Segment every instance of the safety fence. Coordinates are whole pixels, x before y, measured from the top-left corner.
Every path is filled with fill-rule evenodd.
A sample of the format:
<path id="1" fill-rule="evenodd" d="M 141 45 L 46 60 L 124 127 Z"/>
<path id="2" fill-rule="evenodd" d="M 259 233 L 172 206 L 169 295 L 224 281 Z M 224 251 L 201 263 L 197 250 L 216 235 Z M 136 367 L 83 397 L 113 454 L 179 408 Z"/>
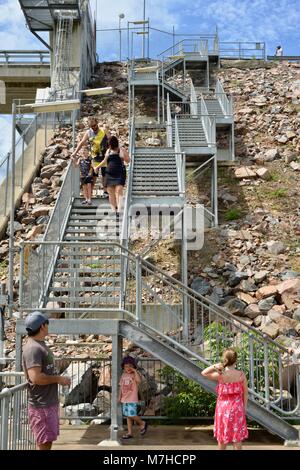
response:
<path id="1" fill-rule="evenodd" d="M 0 65 L 41 65 L 50 66 L 50 52 L 45 50 L 41 51 L 9 50 L 11 51 L 4 50 L 0 50 Z"/>

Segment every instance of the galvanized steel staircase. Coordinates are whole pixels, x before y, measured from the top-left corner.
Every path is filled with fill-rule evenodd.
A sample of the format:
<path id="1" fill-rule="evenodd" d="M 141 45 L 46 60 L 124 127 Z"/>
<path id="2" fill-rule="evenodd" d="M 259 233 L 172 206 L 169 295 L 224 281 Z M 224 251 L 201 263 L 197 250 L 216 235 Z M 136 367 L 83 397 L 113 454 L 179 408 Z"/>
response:
<path id="1" fill-rule="evenodd" d="M 83 199 L 78 198 L 74 200 L 71 211 L 64 238 L 65 241 L 75 242 L 78 241 L 91 242 L 99 240 L 107 241 L 116 240 L 119 238 L 120 227 L 123 219 L 117 218 L 115 212 L 112 211 L 109 204 L 108 199 L 92 199 L 92 205 L 82 205 Z"/>
<path id="2" fill-rule="evenodd" d="M 205 96 L 205 102 L 209 115 L 213 116 L 224 117 L 224 112 L 222 108 L 218 99 L 214 98 L 206 98 Z M 201 111 L 200 104 L 198 103 L 199 114 Z"/>
<path id="3" fill-rule="evenodd" d="M 58 303 L 65 308 L 80 308 L 99 307 L 113 304 L 118 306 L 120 297 L 120 275 L 121 269 L 120 250 L 98 245 L 93 245 L 93 242 L 106 242 L 119 240 L 122 221 L 110 208 L 107 200 L 93 199 L 90 206 L 82 205 L 83 199 L 77 198 L 74 200 L 62 242 L 69 242 L 60 248 L 47 296 L 44 300 L 45 304 Z"/>
<path id="4" fill-rule="evenodd" d="M 186 117 L 177 120 L 178 124 L 179 138 L 182 149 L 184 150 L 188 147 L 208 147 L 208 144 L 201 118 L 193 117 Z M 175 145 L 175 123 L 173 119 L 172 127 L 173 145 Z"/>
<path id="5" fill-rule="evenodd" d="M 167 148 L 154 148 L 147 147 L 143 148 L 136 148 L 135 151 L 132 186 L 132 197 L 143 196 L 179 196 L 179 189 L 175 153 L 173 149 Z"/>

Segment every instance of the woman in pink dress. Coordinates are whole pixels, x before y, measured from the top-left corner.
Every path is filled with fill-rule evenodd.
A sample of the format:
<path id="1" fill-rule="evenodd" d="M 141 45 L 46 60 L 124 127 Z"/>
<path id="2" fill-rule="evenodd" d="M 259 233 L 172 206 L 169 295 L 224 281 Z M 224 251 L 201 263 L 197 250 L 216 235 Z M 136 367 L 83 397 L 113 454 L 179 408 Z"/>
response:
<path id="1" fill-rule="evenodd" d="M 245 411 L 247 406 L 248 396 L 248 391 L 247 380 L 244 373 L 236 369 L 237 355 L 235 349 L 229 348 L 223 352 L 223 362 L 209 367 L 202 371 L 203 376 L 211 380 L 218 382 L 216 390 L 217 392 L 217 401 L 215 413 L 214 434 L 218 442 L 218 446 L 219 450 L 226 450 L 227 444 L 232 443 L 235 450 L 242 450 L 242 441 L 248 438 L 248 434 Z"/>

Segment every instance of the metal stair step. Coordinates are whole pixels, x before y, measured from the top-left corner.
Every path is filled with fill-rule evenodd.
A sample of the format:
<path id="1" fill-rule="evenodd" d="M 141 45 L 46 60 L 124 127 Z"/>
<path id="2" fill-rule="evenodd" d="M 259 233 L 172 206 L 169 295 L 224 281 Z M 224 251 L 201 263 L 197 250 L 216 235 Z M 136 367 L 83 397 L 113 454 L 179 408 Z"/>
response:
<path id="1" fill-rule="evenodd" d="M 80 274 L 85 274 L 83 275 L 92 274 L 102 274 L 100 273 L 107 274 L 120 274 L 120 269 L 115 268 L 99 269 L 94 268 L 93 270 L 83 270 L 82 268 L 78 268 L 72 267 L 74 268 L 66 268 L 68 269 L 60 268 L 56 268 L 55 270 L 55 274 L 75 274 L 79 276 L 80 278 Z M 86 278 L 90 278 L 89 276 Z M 68 278 L 67 278 L 65 279 L 70 279 Z"/>
<path id="2" fill-rule="evenodd" d="M 86 265 L 88 266 L 91 264 L 100 264 L 105 261 L 112 259 L 118 259 L 121 257 L 121 253 L 116 251 L 117 252 L 100 250 L 94 253 L 80 252 L 78 251 L 61 253 L 59 255 L 59 260 L 64 261 L 77 261 L 75 260 L 81 261 L 80 258 L 84 258 L 84 262 L 86 259 Z"/>
<path id="3" fill-rule="evenodd" d="M 93 286 L 95 285 L 88 287 L 84 287 L 80 286 L 76 287 L 77 286 L 71 287 L 68 286 L 64 287 L 52 287 L 52 285 L 49 289 L 49 292 L 54 292 L 52 293 L 59 292 L 57 293 L 64 292 L 86 292 L 96 293 L 109 292 L 117 292 L 118 290 L 117 286 L 107 286 L 107 285 L 103 287 L 99 286 Z"/>
<path id="4" fill-rule="evenodd" d="M 94 305 L 96 306 L 106 304 L 118 304 L 119 302 L 119 297 L 99 297 L 99 296 L 92 298 L 94 297 L 86 296 L 82 297 L 60 296 L 48 296 L 47 298 L 47 302 L 62 303 L 68 304 L 72 303 Z"/>
<path id="5" fill-rule="evenodd" d="M 70 219 L 70 221 L 80 220 L 83 221 L 91 221 L 95 220 L 96 221 L 100 221 L 104 220 L 104 217 L 102 216 L 80 215 L 82 214 L 77 215 L 75 214 L 71 214 Z"/>
<path id="6" fill-rule="evenodd" d="M 56 285 L 60 283 L 62 288 L 66 287 L 66 291 L 67 290 L 71 287 L 77 286 L 79 290 L 82 286 L 82 283 L 86 284 L 90 284 L 92 286 L 97 286 L 103 284 L 107 285 L 108 284 L 113 284 L 115 285 L 120 284 L 121 280 L 120 278 L 110 277 L 105 278 L 101 279 L 102 278 L 82 277 L 57 277 L 53 279 L 53 284 L 54 282 L 57 287 L 59 286 Z M 90 287 L 86 285 L 82 287 Z"/>
<path id="7" fill-rule="evenodd" d="M 94 242 L 97 241 L 105 241 L 105 239 L 109 239 L 110 240 L 112 239 L 111 235 L 115 235 L 111 233 L 108 234 L 104 234 L 107 236 L 102 238 L 103 237 L 70 237 L 65 237 L 65 241 L 75 242 L 78 241 Z M 117 240 L 118 238 L 118 236 L 114 236 L 114 239 Z"/>
<path id="8" fill-rule="evenodd" d="M 77 221 L 70 221 L 68 225 L 68 229 L 70 227 L 79 227 L 77 226 L 86 227 L 94 227 L 98 224 L 94 222 L 85 221 L 83 220 L 79 220 Z M 121 225 L 121 223 L 119 222 L 115 222 L 116 226 Z M 105 222 L 110 222 L 106 220 L 105 218 Z M 103 218 L 102 220 L 104 220 Z"/>
<path id="9" fill-rule="evenodd" d="M 177 196 L 179 195 L 179 191 L 157 191 L 143 190 L 145 191 L 139 190 L 134 190 L 133 193 L 133 195 L 137 196 L 142 195 L 147 196 L 145 195 L 163 196 Z"/>

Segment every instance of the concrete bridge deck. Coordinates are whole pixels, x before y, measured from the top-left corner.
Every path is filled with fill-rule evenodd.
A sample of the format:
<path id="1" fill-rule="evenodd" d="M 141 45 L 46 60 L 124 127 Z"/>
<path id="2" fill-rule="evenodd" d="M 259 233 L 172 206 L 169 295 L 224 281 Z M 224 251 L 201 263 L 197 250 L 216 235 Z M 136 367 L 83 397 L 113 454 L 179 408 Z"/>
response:
<path id="1" fill-rule="evenodd" d="M 12 99 L 23 99 L 35 101 L 36 91 L 39 88 L 45 88 L 50 86 L 51 80 L 50 65 L 49 63 L 39 64 L 33 64 L 29 63 L 25 64 L 21 64 L 13 63 L 15 64 L 0 63 L 0 82 L 4 82 L 5 86 L 5 101 L 2 105 L 0 102 L 0 114 L 11 114 L 12 103 Z"/>

